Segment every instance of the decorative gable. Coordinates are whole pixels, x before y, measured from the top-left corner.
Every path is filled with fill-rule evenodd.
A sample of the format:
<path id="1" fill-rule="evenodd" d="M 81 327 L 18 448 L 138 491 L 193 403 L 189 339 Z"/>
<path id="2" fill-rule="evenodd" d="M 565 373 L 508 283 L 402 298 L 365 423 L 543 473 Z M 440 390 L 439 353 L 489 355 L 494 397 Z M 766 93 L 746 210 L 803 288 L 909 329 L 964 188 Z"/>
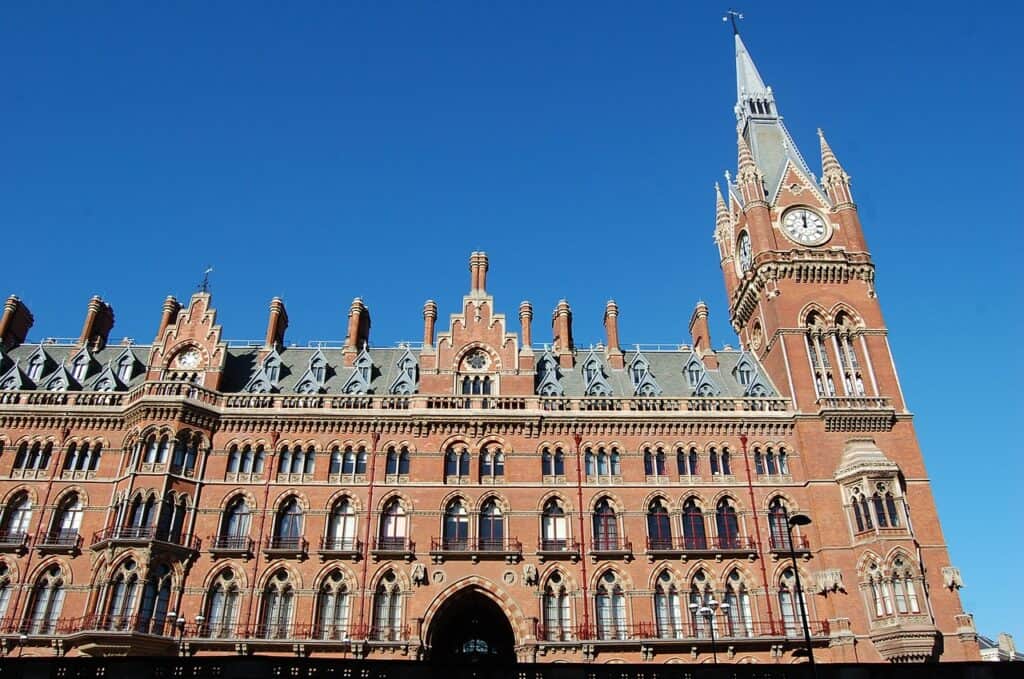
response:
<path id="1" fill-rule="evenodd" d="M 604 372 L 603 366 L 599 359 L 592 349 L 582 364 L 582 372 L 584 380 L 585 390 L 585 395 L 590 396 L 608 396 L 612 395 L 612 390 Z"/>
<path id="2" fill-rule="evenodd" d="M 688 383 L 692 389 L 692 395 L 701 396 L 716 396 L 721 393 L 721 389 L 711 378 L 703 362 L 693 353 L 683 369 Z"/>
<path id="3" fill-rule="evenodd" d="M 634 394 L 638 396 L 658 396 L 662 394 L 662 390 L 656 381 L 650 369 L 649 361 L 638 351 L 628 366 L 628 370 L 631 382 L 634 388 Z"/>
<path id="4" fill-rule="evenodd" d="M 121 390 L 125 388 L 125 384 L 119 379 L 117 373 L 113 368 L 112 364 L 108 363 L 99 375 L 93 384 L 92 390 L 105 392 Z"/>
<path id="5" fill-rule="evenodd" d="M 253 374 L 243 390 L 248 393 L 269 393 L 277 390 L 280 376 L 282 362 L 276 348 L 272 348 L 259 365 L 254 369 Z"/>
<path id="6" fill-rule="evenodd" d="M 560 375 L 559 364 L 557 360 L 549 350 L 542 355 L 537 364 L 536 372 L 537 376 L 536 393 L 541 396 L 548 396 L 555 397 L 564 395 L 564 389 L 560 381 Z"/>
<path id="7" fill-rule="evenodd" d="M 30 383 L 26 380 L 24 375 L 17 365 L 12 365 L 9 370 L 0 377 L 0 391 L 23 390 L 31 387 Z"/>
<path id="8" fill-rule="evenodd" d="M 306 394 L 320 393 L 324 386 L 327 376 L 327 362 L 322 350 L 318 348 L 316 352 L 311 356 L 307 369 L 300 377 L 296 384 L 295 389 L 295 393 Z"/>
<path id="9" fill-rule="evenodd" d="M 365 346 L 355 360 L 353 370 L 349 377 L 346 381 L 342 388 L 342 392 L 348 394 L 362 394 L 369 393 L 372 378 L 373 364 L 372 360 Z"/>
<path id="10" fill-rule="evenodd" d="M 137 357 L 130 347 L 125 347 L 119 355 L 114 359 L 113 364 L 116 374 L 117 379 L 122 383 L 126 385 L 130 382 L 137 372 L 140 363 Z"/>
<path id="11" fill-rule="evenodd" d="M 77 389 L 81 387 L 62 364 L 50 375 L 46 379 L 42 388 L 49 391 L 66 391 L 70 389 Z"/>
<path id="12" fill-rule="evenodd" d="M 398 370 L 398 374 L 392 382 L 389 388 L 389 393 L 399 395 L 408 395 L 413 393 L 417 390 L 418 380 L 418 361 L 407 347 L 396 363 Z"/>
<path id="13" fill-rule="evenodd" d="M 73 355 L 67 363 L 70 367 L 70 373 L 75 380 L 79 383 L 84 383 L 89 376 L 96 362 L 88 346 L 83 346 L 77 353 Z"/>
<path id="14" fill-rule="evenodd" d="M 52 369 L 55 364 L 53 360 L 47 353 L 44 348 L 40 345 L 26 360 L 24 373 L 28 380 L 35 384 L 39 384 L 42 380 L 44 375 L 48 374 Z"/>

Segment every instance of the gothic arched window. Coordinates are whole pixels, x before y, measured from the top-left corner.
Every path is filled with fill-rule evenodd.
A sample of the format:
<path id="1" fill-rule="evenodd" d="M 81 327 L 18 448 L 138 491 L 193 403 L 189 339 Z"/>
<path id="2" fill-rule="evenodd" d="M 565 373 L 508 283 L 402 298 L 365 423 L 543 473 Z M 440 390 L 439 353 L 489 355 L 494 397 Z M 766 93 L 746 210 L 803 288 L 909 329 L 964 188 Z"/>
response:
<path id="1" fill-rule="evenodd" d="M 707 536 L 703 513 L 697 502 L 694 498 L 689 498 L 683 505 L 682 519 L 684 542 L 684 548 L 688 550 L 707 550 Z"/>
<path id="2" fill-rule="evenodd" d="M 206 609 L 206 628 L 199 632 L 214 638 L 228 638 L 237 636 L 235 629 L 239 608 L 240 592 L 235 573 L 229 568 L 224 570 L 215 578 L 208 595 L 208 601 Z"/>
<path id="3" fill-rule="evenodd" d="M 712 633 L 712 628 L 715 624 L 714 615 L 716 609 L 708 605 L 713 599 L 713 590 L 710 580 L 704 570 L 699 570 L 693 577 L 690 588 L 689 599 L 689 606 L 694 634 L 696 638 L 709 638 Z"/>
<path id="4" fill-rule="evenodd" d="M 739 637 L 754 637 L 754 629 L 750 595 L 745 583 L 739 571 L 734 569 L 729 574 L 726 579 L 726 586 L 724 603 L 728 605 L 727 614 L 730 636 Z"/>
<path id="5" fill-rule="evenodd" d="M 40 576 L 33 588 L 32 599 L 27 610 L 29 611 L 29 634 L 51 634 L 55 632 L 62 608 L 65 594 L 65 582 L 59 565 L 52 565 Z"/>
<path id="6" fill-rule="evenodd" d="M 404 636 L 402 632 L 402 593 L 395 572 L 389 569 L 380 579 L 375 590 L 374 596 L 372 639 L 383 641 L 390 641 L 401 640 Z"/>
<path id="7" fill-rule="evenodd" d="M 718 547 L 721 549 L 737 549 L 740 547 L 739 526 L 738 518 L 736 509 L 729 498 L 724 498 L 718 502 L 716 510 L 716 526 L 718 537 Z"/>
<path id="8" fill-rule="evenodd" d="M 84 507 L 78 492 L 72 492 L 60 501 L 52 519 L 50 534 L 46 538 L 48 544 L 78 546 L 79 533 Z"/>
<path id="9" fill-rule="evenodd" d="M 335 569 L 324 578 L 319 591 L 317 605 L 318 634 L 316 638 L 336 640 L 344 640 L 348 638 L 348 628 L 350 605 L 350 593 L 348 585 L 343 574 L 340 570 Z"/>
<path id="10" fill-rule="evenodd" d="M 659 575 L 655 585 L 654 603 L 655 609 L 655 617 L 658 637 L 662 639 L 679 639 L 685 636 L 679 589 L 672 575 L 668 570 L 664 570 Z"/>
<path id="11" fill-rule="evenodd" d="M 542 638 L 552 641 L 572 640 L 571 625 L 571 602 L 564 578 L 559 571 L 555 571 L 548 578 L 544 587 L 543 628 Z"/>
<path id="12" fill-rule="evenodd" d="M 292 495 L 279 508 L 275 517 L 273 544 L 275 548 L 292 550 L 300 548 L 303 532 L 303 511 L 298 499 Z"/>
<path id="13" fill-rule="evenodd" d="M 788 512 L 784 502 L 781 498 L 777 497 L 770 502 L 768 512 L 768 523 L 771 549 L 774 551 L 790 551 L 791 547 L 788 529 Z"/>
<path id="14" fill-rule="evenodd" d="M 649 503 L 647 518 L 648 540 L 649 549 L 656 550 L 667 550 L 672 549 L 673 545 L 671 526 L 668 510 L 665 501 L 659 497 Z"/>
<path id="15" fill-rule="evenodd" d="M 408 518 L 405 509 L 397 498 L 393 498 L 385 505 L 381 517 L 378 538 L 378 549 L 393 550 L 405 549 L 406 539 L 408 527 Z"/>
<path id="16" fill-rule="evenodd" d="M 349 497 L 342 497 L 332 505 L 328 522 L 325 549 L 340 551 L 354 551 L 358 549 L 356 512 Z"/>
<path id="17" fill-rule="evenodd" d="M 469 519 L 465 501 L 461 498 L 456 498 L 449 502 L 445 509 L 442 542 L 443 550 L 464 551 L 468 548 Z"/>
<path id="18" fill-rule="evenodd" d="M 565 509 L 557 499 L 552 498 L 547 501 L 542 509 L 541 530 L 541 547 L 543 551 L 566 551 L 568 547 L 568 522 Z"/>
<path id="19" fill-rule="evenodd" d="M 268 581 L 263 591 L 260 637 L 270 639 L 285 639 L 291 636 L 290 632 L 294 597 L 294 588 L 289 573 L 284 569 L 278 569 Z"/>
<path id="20" fill-rule="evenodd" d="M 219 546 L 228 549 L 247 549 L 249 542 L 249 533 L 251 517 L 251 510 L 244 497 L 239 496 L 230 502 L 225 510 L 218 539 Z"/>
<path id="21" fill-rule="evenodd" d="M 120 630 L 127 629 L 135 612 L 135 606 L 139 588 L 138 566 L 133 559 L 128 559 L 115 570 L 107 585 L 108 591 L 106 604 L 104 610 L 103 628 L 110 630 Z"/>
<path id="22" fill-rule="evenodd" d="M 504 516 L 500 505 L 496 498 L 487 498 L 481 507 L 479 518 L 478 532 L 479 550 L 504 550 Z"/>
<path id="23" fill-rule="evenodd" d="M 172 572 L 168 564 L 160 564 L 152 568 L 143 588 L 139 614 L 138 630 L 145 633 L 160 634 L 164 631 L 171 594 L 172 586 Z"/>
<path id="24" fill-rule="evenodd" d="M 802 614 L 800 609 L 802 604 L 806 612 L 806 599 L 796 597 L 796 573 L 791 567 L 785 569 L 780 576 L 778 584 L 778 596 L 784 631 L 787 637 L 796 637 L 802 633 Z"/>
<path id="25" fill-rule="evenodd" d="M 33 512 L 32 502 L 27 492 L 21 491 L 12 498 L 4 509 L 0 529 L 8 542 L 14 542 L 27 538 Z"/>
<path id="26" fill-rule="evenodd" d="M 593 535 L 594 543 L 593 547 L 595 551 L 615 551 L 619 549 L 618 528 L 618 517 L 608 498 L 602 498 L 595 507 L 593 518 Z"/>
<path id="27" fill-rule="evenodd" d="M 628 633 L 626 614 L 626 604 L 624 590 L 617 574 L 610 569 L 602 575 L 595 591 L 595 608 L 597 623 L 598 638 L 607 640 L 616 639 L 625 639 Z"/>

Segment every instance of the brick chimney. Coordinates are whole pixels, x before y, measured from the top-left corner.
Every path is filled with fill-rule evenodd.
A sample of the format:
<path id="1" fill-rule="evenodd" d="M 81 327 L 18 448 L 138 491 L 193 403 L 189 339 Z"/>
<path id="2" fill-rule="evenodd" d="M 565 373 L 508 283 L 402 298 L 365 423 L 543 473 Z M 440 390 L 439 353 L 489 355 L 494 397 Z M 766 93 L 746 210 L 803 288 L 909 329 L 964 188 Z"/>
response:
<path id="1" fill-rule="evenodd" d="M 481 251 L 471 253 L 469 268 L 471 273 L 471 287 L 470 294 L 473 296 L 482 296 L 486 294 L 486 276 L 489 266 L 489 262 L 486 253 Z"/>
<path id="2" fill-rule="evenodd" d="M 79 345 L 87 345 L 94 350 L 101 350 L 106 346 L 110 332 L 114 324 L 114 315 L 112 307 L 98 296 L 93 296 L 89 301 L 81 335 L 79 339 Z"/>
<path id="3" fill-rule="evenodd" d="M 691 316 L 689 327 L 694 352 L 701 358 L 707 368 L 712 369 L 718 369 L 718 362 L 713 350 L 712 345 L 708 320 L 709 312 L 708 307 L 703 301 L 699 301 L 696 306 Z"/>
<path id="4" fill-rule="evenodd" d="M 558 358 L 560 366 L 564 368 L 572 368 L 574 363 L 574 347 L 572 335 L 572 312 L 567 301 L 563 299 L 558 302 L 552 318 L 553 331 L 553 352 Z"/>
<path id="5" fill-rule="evenodd" d="M 533 309 L 530 301 L 522 301 L 519 306 L 519 317 L 521 325 L 521 345 L 524 352 L 528 351 L 532 353 L 532 329 Z"/>
<path id="6" fill-rule="evenodd" d="M 34 322 L 34 317 L 24 303 L 16 295 L 11 295 L 5 302 L 0 322 L 0 343 L 5 348 L 10 349 L 16 347 L 25 341 L 29 330 Z"/>
<path id="7" fill-rule="evenodd" d="M 276 347 L 283 347 L 285 340 L 285 332 L 288 326 L 288 316 L 282 299 L 278 297 L 274 297 L 271 301 L 269 307 L 269 314 L 264 349 L 270 349 Z"/>
<path id="8" fill-rule="evenodd" d="M 348 318 L 348 332 L 343 349 L 344 363 L 346 367 L 354 366 L 355 359 L 364 346 L 368 344 L 370 327 L 370 313 L 360 297 L 356 297 L 350 307 Z"/>
<path id="9" fill-rule="evenodd" d="M 168 296 L 165 300 L 163 306 L 162 315 L 158 331 L 156 337 L 156 342 L 161 342 L 166 330 L 170 325 L 174 324 L 181 309 L 181 305 L 176 298 L 172 296 Z"/>
<path id="10" fill-rule="evenodd" d="M 424 325 L 423 347 L 434 347 L 435 328 L 437 313 L 437 304 L 432 300 L 427 300 L 424 305 L 423 311 Z"/>
<path id="11" fill-rule="evenodd" d="M 607 302 L 603 321 L 606 333 L 606 351 L 605 353 L 609 366 L 614 369 L 624 369 L 624 356 L 620 346 L 618 324 L 618 319 L 619 309 L 614 299 Z"/>

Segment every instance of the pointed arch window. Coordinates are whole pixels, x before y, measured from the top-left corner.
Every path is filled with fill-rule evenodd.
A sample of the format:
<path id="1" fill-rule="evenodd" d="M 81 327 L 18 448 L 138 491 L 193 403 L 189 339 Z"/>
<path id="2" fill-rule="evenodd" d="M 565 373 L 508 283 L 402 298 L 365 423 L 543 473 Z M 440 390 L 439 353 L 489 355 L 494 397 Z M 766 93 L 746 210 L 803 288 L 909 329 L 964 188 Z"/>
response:
<path id="1" fill-rule="evenodd" d="M 220 534 L 217 545 L 226 549 L 249 549 L 249 534 L 251 519 L 251 510 L 244 497 L 239 496 L 230 502 L 225 511 L 221 526 Z"/>
<path id="2" fill-rule="evenodd" d="M 555 571 L 548 577 L 544 589 L 543 621 L 544 629 L 542 637 L 550 641 L 563 641 L 572 639 L 571 606 L 570 596 L 567 590 L 565 579 L 559 571 Z"/>
<path id="3" fill-rule="evenodd" d="M 667 476 L 666 457 L 664 450 L 660 448 L 654 449 L 648 447 L 644 449 L 644 459 L 645 475 L 649 477 L 663 477 Z"/>
<path id="4" fill-rule="evenodd" d="M 669 514 L 665 500 L 661 498 L 656 498 L 649 504 L 647 516 L 648 542 L 650 550 L 669 550 L 673 548 L 673 539 Z"/>
<path id="5" fill-rule="evenodd" d="M 386 459 L 386 476 L 393 477 L 407 476 L 410 472 L 410 454 L 408 449 L 405 445 L 398 448 L 392 446 L 388 448 Z"/>
<path id="6" fill-rule="evenodd" d="M 165 633 L 165 627 L 172 588 L 172 573 L 170 567 L 166 564 L 159 564 L 151 569 L 151 572 L 143 588 L 139 614 L 138 630 L 145 633 L 160 634 Z M 173 630 L 169 630 L 173 635 Z"/>
<path id="7" fill-rule="evenodd" d="M 500 448 L 494 447 L 489 447 L 482 451 L 480 455 L 480 459 L 479 474 L 481 482 L 492 482 L 504 476 L 505 457 L 503 452 Z"/>
<path id="8" fill-rule="evenodd" d="M 684 542 L 684 548 L 688 550 L 706 550 L 708 546 L 706 530 L 703 513 L 695 498 L 689 498 L 684 504 L 682 518 Z"/>
<path id="9" fill-rule="evenodd" d="M 690 611 L 691 624 L 694 631 L 693 636 L 697 638 L 709 638 L 712 634 L 712 627 L 717 632 L 715 617 L 716 609 L 708 605 L 713 599 L 713 590 L 709 577 L 702 569 L 694 575 L 691 582 L 688 607 Z M 708 615 L 702 609 L 710 609 L 712 614 Z"/>
<path id="10" fill-rule="evenodd" d="M 23 542 L 27 537 L 33 513 L 33 508 L 31 499 L 27 492 L 23 491 L 16 494 L 8 503 L 4 509 L 2 521 L 0 525 L 0 534 L 4 543 Z"/>
<path id="11" fill-rule="evenodd" d="M 374 593 L 373 624 L 371 632 L 371 638 L 381 641 L 390 641 L 401 640 L 404 636 L 402 632 L 402 592 L 396 575 L 393 570 L 388 570 L 380 579 Z"/>
<path id="12" fill-rule="evenodd" d="M 734 569 L 729 574 L 726 579 L 725 601 L 729 635 L 736 637 L 754 637 L 754 630 L 751 601 L 748 589 L 739 571 Z"/>
<path id="13" fill-rule="evenodd" d="M 727 498 L 722 498 L 716 508 L 716 525 L 718 536 L 718 548 L 723 549 L 740 549 L 739 524 L 737 512 L 731 500 Z"/>
<path id="14" fill-rule="evenodd" d="M 6 619 L 8 606 L 10 601 L 10 597 L 12 590 L 12 585 L 10 571 L 8 564 L 4 561 L 0 561 L 0 620 Z"/>
<path id="15" fill-rule="evenodd" d="M 59 502 L 52 521 L 50 534 L 46 538 L 46 543 L 70 546 L 78 546 L 79 533 L 84 507 L 82 500 L 77 492 L 73 492 Z"/>
<path id="16" fill-rule="evenodd" d="M 677 471 L 680 476 L 691 477 L 697 476 L 699 472 L 698 465 L 698 461 L 699 457 L 696 448 L 691 448 L 688 450 L 680 446 L 676 451 L 676 457 Z"/>
<path id="17" fill-rule="evenodd" d="M 117 568 L 109 581 L 107 598 L 102 627 L 109 630 L 122 630 L 130 628 L 135 611 L 136 599 L 138 595 L 139 585 L 138 567 L 134 559 L 128 559 Z"/>
<path id="18" fill-rule="evenodd" d="M 27 443 L 22 443 L 15 458 L 13 465 L 13 470 L 22 471 L 41 471 L 47 469 L 52 454 L 53 444 L 49 442 L 44 444 L 35 441 L 30 448 Z"/>
<path id="19" fill-rule="evenodd" d="M 662 639 L 682 639 L 685 635 L 685 630 L 679 589 L 669 571 L 664 570 L 659 575 L 655 585 L 654 603 L 655 609 L 655 617 L 658 637 Z"/>
<path id="20" fill-rule="evenodd" d="M 327 534 L 325 549 L 340 551 L 354 551 L 358 550 L 356 513 L 350 498 L 342 497 L 333 504 L 328 521 Z"/>
<path id="21" fill-rule="evenodd" d="M 617 574 L 610 570 L 603 574 L 598 583 L 595 593 L 595 608 L 597 623 L 598 638 L 606 640 L 621 640 L 626 638 L 628 633 L 626 613 L 626 599 L 624 590 Z"/>
<path id="22" fill-rule="evenodd" d="M 497 499 L 492 497 L 487 499 L 481 507 L 479 518 L 478 533 L 479 549 L 485 551 L 499 551 L 504 549 L 505 539 L 505 527 L 503 511 Z"/>
<path id="23" fill-rule="evenodd" d="M 37 580 L 32 593 L 32 599 L 28 608 L 29 614 L 28 629 L 30 634 L 51 634 L 55 632 L 62 608 L 65 595 L 65 583 L 61 570 L 58 565 L 52 565 Z"/>
<path id="24" fill-rule="evenodd" d="M 711 448 L 709 452 L 709 462 L 710 470 L 712 475 L 732 475 L 731 464 L 731 456 L 729 450 L 724 447 L 720 453 L 717 448 Z"/>
<path id="25" fill-rule="evenodd" d="M 278 569 L 269 580 L 263 591 L 261 627 L 258 631 L 261 638 L 274 639 L 285 639 L 290 637 L 295 592 L 289 573 L 284 569 Z"/>
<path id="26" fill-rule="evenodd" d="M 607 498 L 602 498 L 595 507 L 593 518 L 593 537 L 594 541 L 593 550 L 598 551 L 616 551 L 620 549 L 618 518 L 615 510 Z"/>
<path id="27" fill-rule="evenodd" d="M 206 610 L 206 628 L 199 631 L 213 638 L 228 638 L 238 636 L 235 631 L 239 608 L 240 592 L 235 573 L 229 568 L 221 572 L 214 581 L 209 592 Z"/>
<path id="28" fill-rule="evenodd" d="M 457 498 L 449 502 L 445 510 L 443 532 L 442 537 L 443 549 L 454 551 L 464 551 L 468 548 L 469 518 L 465 502 L 462 498 Z"/>
<path id="29" fill-rule="evenodd" d="M 795 571 L 791 568 L 786 568 L 781 575 L 778 584 L 778 595 L 780 611 L 782 618 L 784 632 L 787 637 L 795 637 L 802 634 L 801 607 L 802 604 L 806 612 L 806 602 L 801 591 L 801 597 L 797 599 L 795 586 L 796 580 Z"/>
<path id="30" fill-rule="evenodd" d="M 406 548 L 406 539 L 408 528 L 408 517 L 405 509 L 396 497 L 386 504 L 382 513 L 378 537 L 378 548 L 386 550 L 399 550 Z"/>
<path id="31" fill-rule="evenodd" d="M 471 458 L 468 450 L 464 448 L 458 449 L 454 447 L 449 447 L 445 455 L 445 466 L 444 473 L 446 483 L 463 483 L 468 481 L 470 477 L 470 466 Z"/>
<path id="32" fill-rule="evenodd" d="M 348 632 L 350 604 L 351 599 L 349 587 L 341 570 L 335 569 L 324 578 L 319 591 L 317 604 L 318 638 L 334 640 L 348 640 Z"/>
<path id="33" fill-rule="evenodd" d="M 788 526 L 788 511 L 786 506 L 781 498 L 777 497 L 770 501 L 768 512 L 768 523 L 771 549 L 774 551 L 781 551 L 788 552 L 792 549 L 792 544 L 789 537 Z"/>
<path id="34" fill-rule="evenodd" d="M 303 539 L 303 511 L 298 499 L 292 495 L 280 507 L 277 512 L 275 518 L 273 547 L 280 549 L 300 549 Z"/>
<path id="35" fill-rule="evenodd" d="M 559 500 L 552 498 L 547 501 L 542 509 L 541 530 L 541 551 L 565 551 L 569 548 L 568 535 L 568 522 L 565 510 Z"/>
<path id="36" fill-rule="evenodd" d="M 894 598 L 897 614 L 916 614 L 920 612 L 920 608 L 912 570 L 907 566 L 901 556 L 893 560 L 892 577 L 892 582 L 894 593 Z"/>

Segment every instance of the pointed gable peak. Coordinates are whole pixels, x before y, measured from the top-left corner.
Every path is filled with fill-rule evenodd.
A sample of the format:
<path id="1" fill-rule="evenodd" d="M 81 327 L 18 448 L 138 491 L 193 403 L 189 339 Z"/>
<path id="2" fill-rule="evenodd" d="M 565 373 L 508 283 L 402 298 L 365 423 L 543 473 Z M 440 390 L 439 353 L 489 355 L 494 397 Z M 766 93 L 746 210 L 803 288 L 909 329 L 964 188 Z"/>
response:
<path id="1" fill-rule="evenodd" d="M 753 98 L 770 100 L 772 95 L 771 88 L 766 86 L 739 33 L 735 32 L 734 36 L 736 59 L 737 87 L 737 107 L 742 108 L 745 103 Z"/>

